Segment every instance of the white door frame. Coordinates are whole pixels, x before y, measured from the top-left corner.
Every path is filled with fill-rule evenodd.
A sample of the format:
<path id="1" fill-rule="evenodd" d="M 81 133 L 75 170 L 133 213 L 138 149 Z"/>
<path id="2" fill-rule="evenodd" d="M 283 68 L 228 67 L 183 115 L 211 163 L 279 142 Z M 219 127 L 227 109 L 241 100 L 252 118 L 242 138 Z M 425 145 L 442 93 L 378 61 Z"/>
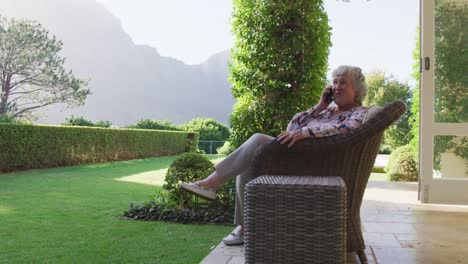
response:
<path id="1" fill-rule="evenodd" d="M 468 123 L 436 123 L 434 120 L 434 71 L 435 45 L 434 41 L 435 29 L 435 0 L 420 0 L 421 16 L 421 62 L 420 111 L 420 138 L 419 155 L 421 194 L 420 199 L 422 203 L 466 204 L 468 204 L 468 178 L 449 179 L 433 178 L 434 137 L 438 135 L 468 136 Z"/>

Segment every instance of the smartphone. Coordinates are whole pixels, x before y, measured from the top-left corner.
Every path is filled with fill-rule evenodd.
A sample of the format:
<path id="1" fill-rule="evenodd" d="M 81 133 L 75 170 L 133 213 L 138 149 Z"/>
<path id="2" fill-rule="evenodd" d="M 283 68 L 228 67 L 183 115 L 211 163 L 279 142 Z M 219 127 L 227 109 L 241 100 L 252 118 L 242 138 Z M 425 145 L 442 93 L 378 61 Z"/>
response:
<path id="1" fill-rule="evenodd" d="M 331 89 L 331 93 L 328 93 L 327 96 L 327 101 L 330 103 L 334 100 L 333 89 Z"/>

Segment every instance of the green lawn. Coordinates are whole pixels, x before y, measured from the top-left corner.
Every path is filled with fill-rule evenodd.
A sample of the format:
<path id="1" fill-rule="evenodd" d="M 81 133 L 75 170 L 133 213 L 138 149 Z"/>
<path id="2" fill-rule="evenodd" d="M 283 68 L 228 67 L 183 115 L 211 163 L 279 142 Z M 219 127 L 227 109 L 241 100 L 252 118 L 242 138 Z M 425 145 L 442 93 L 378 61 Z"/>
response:
<path id="1" fill-rule="evenodd" d="M 131 221 L 118 218 L 131 202 L 140 203 L 148 199 L 163 182 L 166 170 L 176 156 L 89 165 L 38 170 L 4 174 L 0 174 L 0 263 L 184 263 L 199 263 L 223 237 L 232 230 L 234 226 L 206 225 L 190 225 L 155 222 Z M 387 180 L 386 174 L 372 173 L 370 180 Z M 217 155 L 206 155 L 212 160 L 216 162 Z"/>
<path id="2" fill-rule="evenodd" d="M 161 182 L 165 174 L 164 169 L 168 167 L 176 156 L 100 164 L 39 170 L 5 174 L 0 174 L 0 263 L 184 263 L 199 263 L 224 236 L 232 230 L 234 226 L 204 225 L 190 225 L 154 222 L 131 221 L 117 218 L 127 207 L 132 200 L 138 204 L 148 199 L 158 186 L 131 182 L 125 180 L 145 180 L 153 174 Z M 208 155 L 213 160 L 215 155 Z"/>

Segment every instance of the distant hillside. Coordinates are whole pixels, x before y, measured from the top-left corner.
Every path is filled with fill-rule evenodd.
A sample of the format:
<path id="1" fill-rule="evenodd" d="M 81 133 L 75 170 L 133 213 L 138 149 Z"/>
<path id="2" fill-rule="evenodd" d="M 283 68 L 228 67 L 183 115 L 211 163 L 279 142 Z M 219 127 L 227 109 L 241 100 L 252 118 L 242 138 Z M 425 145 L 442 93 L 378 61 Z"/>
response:
<path id="1" fill-rule="evenodd" d="M 72 109 L 66 109 L 62 106 L 51 106 L 43 111 L 38 123 L 58 124 L 71 115 L 82 116 L 94 121 L 107 119 L 116 125 L 122 126 L 134 123 L 143 118 L 168 120 L 179 124 L 195 117 L 210 117 L 228 125 L 228 118 L 235 100 L 232 96 L 228 79 L 228 70 L 229 50 L 214 55 L 205 62 L 198 65 L 187 65 L 173 58 L 160 56 L 157 50 L 145 45 L 135 45 L 123 29 L 119 20 L 94 0 L 0 0 L 0 14 L 7 17 L 25 18 L 37 20 L 59 39 L 64 41 L 63 56 L 67 58 L 66 65 L 80 78 L 89 79 L 92 92 L 83 107 Z M 176 35 L 184 32 L 175 32 Z"/>

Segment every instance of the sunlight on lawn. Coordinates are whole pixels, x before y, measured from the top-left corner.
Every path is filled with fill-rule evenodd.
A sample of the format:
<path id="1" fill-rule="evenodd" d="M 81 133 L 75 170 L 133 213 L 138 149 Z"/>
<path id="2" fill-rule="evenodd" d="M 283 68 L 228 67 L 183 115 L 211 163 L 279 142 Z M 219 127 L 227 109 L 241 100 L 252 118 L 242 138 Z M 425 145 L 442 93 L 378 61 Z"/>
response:
<path id="1" fill-rule="evenodd" d="M 136 183 L 146 184 L 151 185 L 162 186 L 164 182 L 165 174 L 166 176 L 167 169 L 158 169 L 160 170 L 156 170 L 139 173 L 119 178 L 117 178 L 114 180 Z"/>
<path id="2" fill-rule="evenodd" d="M 148 171 L 127 176 L 115 179 L 115 180 L 136 183 L 158 186 L 162 186 L 164 183 L 165 176 L 167 172 L 167 168 L 166 168 L 164 169 L 163 169 Z M 223 157 L 215 159 L 211 161 L 215 164 L 219 162 L 225 158 Z"/>
<path id="3" fill-rule="evenodd" d="M 5 206 L 1 206 L 0 204 L 0 215 L 6 215 L 12 212 L 13 210 L 10 208 Z"/>

